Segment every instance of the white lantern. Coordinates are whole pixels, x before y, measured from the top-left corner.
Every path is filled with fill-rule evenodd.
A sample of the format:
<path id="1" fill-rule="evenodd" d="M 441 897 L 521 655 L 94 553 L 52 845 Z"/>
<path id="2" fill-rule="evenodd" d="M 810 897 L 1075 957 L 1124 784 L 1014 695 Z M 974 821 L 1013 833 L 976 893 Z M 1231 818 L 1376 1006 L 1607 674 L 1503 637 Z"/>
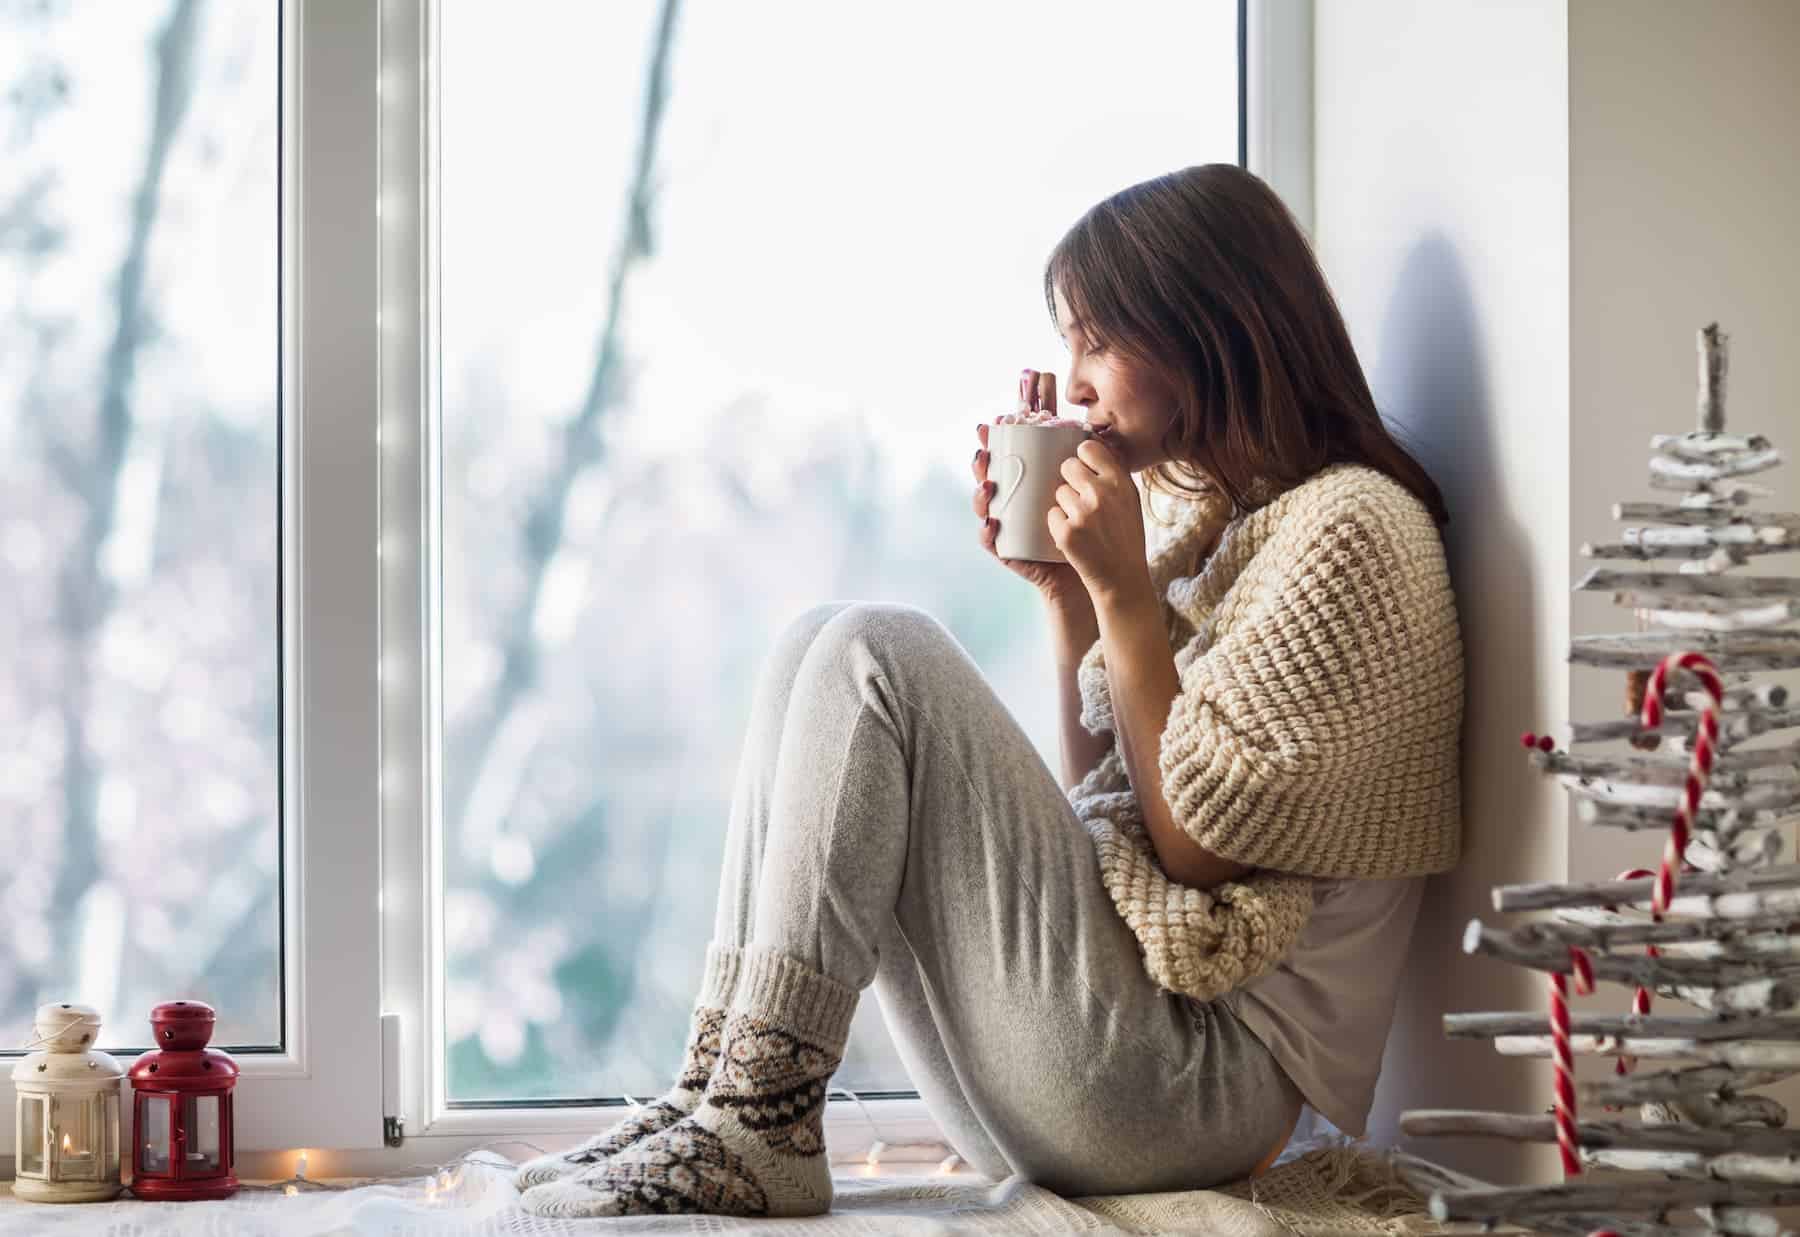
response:
<path id="1" fill-rule="evenodd" d="M 119 1108 L 123 1068 L 111 1055 L 93 1050 L 101 1020 L 93 1007 L 63 1002 L 41 1005 L 36 1012 L 34 1050 L 15 1065 L 12 1075 L 16 1093 L 16 1177 L 12 1192 L 17 1199 L 41 1202 L 81 1202 L 109 1200 L 120 1192 Z"/>

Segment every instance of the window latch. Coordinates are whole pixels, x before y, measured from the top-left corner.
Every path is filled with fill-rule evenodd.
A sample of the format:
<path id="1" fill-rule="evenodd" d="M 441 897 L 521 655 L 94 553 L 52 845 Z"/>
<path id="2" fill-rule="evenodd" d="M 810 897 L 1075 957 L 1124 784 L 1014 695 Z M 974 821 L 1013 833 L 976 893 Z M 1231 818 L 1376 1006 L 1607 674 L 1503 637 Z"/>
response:
<path id="1" fill-rule="evenodd" d="M 390 1148 L 402 1146 L 404 1140 L 404 1121 L 402 1094 L 401 1014 L 384 1012 L 380 1017 L 381 1025 L 383 1143 Z"/>

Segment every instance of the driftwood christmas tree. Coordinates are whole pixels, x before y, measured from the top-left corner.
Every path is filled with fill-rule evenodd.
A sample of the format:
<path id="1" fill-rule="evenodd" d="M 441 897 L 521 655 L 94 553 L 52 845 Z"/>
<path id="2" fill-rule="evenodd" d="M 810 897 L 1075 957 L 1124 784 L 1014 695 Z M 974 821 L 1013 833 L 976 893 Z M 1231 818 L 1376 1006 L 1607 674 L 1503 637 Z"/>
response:
<path id="1" fill-rule="evenodd" d="M 1549 738 L 1526 734 L 1532 763 L 1567 786 L 1586 827 L 1663 831 L 1668 839 L 1657 871 L 1633 869 L 1606 883 L 1506 885 L 1493 890 L 1496 911 L 1549 911 L 1548 917 L 1504 930 L 1471 921 L 1463 948 L 1549 975 L 1549 1013 L 1451 1013 L 1444 1021 L 1451 1037 L 1492 1039 L 1501 1054 L 1554 1057 L 1556 1094 L 1548 1116 L 1428 1109 L 1401 1114 L 1406 1134 L 1559 1142 L 1565 1181 L 1555 1185 L 1495 1186 L 1400 1152 L 1391 1153 L 1396 1171 L 1429 1200 L 1435 1218 L 1551 1233 L 1640 1235 L 1713 1232 L 1774 1237 L 1787 1232 L 1769 1209 L 1800 1204 L 1800 1138 L 1781 1103 L 1752 1091 L 1800 1072 L 1800 864 L 1782 861 L 1782 829 L 1800 820 L 1800 709 L 1790 708 L 1785 688 L 1757 676 L 1800 667 L 1800 579 L 1763 570 L 1764 556 L 1800 550 L 1800 516 L 1756 509 L 1772 492 L 1748 478 L 1782 463 L 1769 440 L 1725 432 L 1726 338 L 1713 324 L 1700 331 L 1699 429 L 1652 438 L 1649 482 L 1667 501 L 1620 503 L 1613 517 L 1630 523 L 1615 544 L 1582 546 L 1583 555 L 1600 561 L 1575 588 L 1606 592 L 1636 615 L 1636 632 L 1573 639 L 1571 663 L 1625 672 L 1628 716 L 1616 721 L 1575 722 L 1566 751 Z M 1603 980 L 1637 987 L 1630 1015 L 1569 1014 L 1568 975 L 1582 994 Z M 1574 1054 L 1614 1058 L 1612 1078 L 1575 1087 Z M 1633 1170 L 1643 1176 L 1603 1183 L 1582 1180 L 1585 1167 Z M 1702 1013 L 1651 1013 L 1654 997 L 1679 998 Z"/>

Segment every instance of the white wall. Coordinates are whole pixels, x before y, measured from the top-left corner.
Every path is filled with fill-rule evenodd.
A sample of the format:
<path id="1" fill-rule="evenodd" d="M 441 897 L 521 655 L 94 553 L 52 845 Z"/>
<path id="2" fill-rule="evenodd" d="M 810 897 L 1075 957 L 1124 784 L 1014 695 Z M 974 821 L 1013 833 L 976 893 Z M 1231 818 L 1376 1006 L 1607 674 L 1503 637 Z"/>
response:
<path id="1" fill-rule="evenodd" d="M 1800 215 L 1800 7 L 1790 0 L 1733 0 L 1729 4 L 1693 5 L 1677 0 L 1577 0 L 1569 12 L 1570 95 L 1571 457 L 1570 543 L 1618 540 L 1612 502 L 1657 497 L 1646 485 L 1649 437 L 1695 428 L 1696 328 L 1715 318 L 1732 337 L 1726 427 L 1770 436 L 1791 460 L 1800 449 Z M 1631 867 L 1656 867 L 1664 837 L 1576 826 L 1570 836 L 1569 879 L 1606 880 Z M 1572 671 L 1572 707 L 1577 717 L 1623 715 L 1623 674 L 1583 668 Z M 1579 633 L 1631 631 L 1632 617 L 1604 595 L 1575 595 L 1572 628 Z M 1757 478 L 1777 490 L 1776 509 L 1800 511 L 1800 469 L 1791 466 Z M 1608 984 L 1583 1006 L 1628 1010 L 1631 990 Z M 1799 567 L 1786 555 L 1757 559 L 1757 574 L 1793 574 Z M 1800 1078 L 1764 1091 L 1800 1113 Z M 1604 1062 L 1583 1059 L 1577 1076 L 1606 1077 Z M 1658 1012 L 1696 1013 L 1684 1003 L 1658 1000 Z M 1773 676 L 1800 690 L 1800 675 Z M 1592 564 L 1576 557 L 1576 576 Z"/>
<path id="2" fill-rule="evenodd" d="M 1379 401 L 1447 491 L 1454 519 L 1448 538 L 1466 645 L 1465 863 L 1434 884 L 1415 939 L 1410 983 L 1397 1012 L 1369 1134 L 1502 1182 L 1560 1178 L 1555 1147 L 1398 1137 L 1397 1113 L 1418 1106 L 1545 1112 L 1551 1099 L 1549 1062 L 1498 1057 L 1488 1043 L 1445 1040 L 1443 1011 L 1545 1009 L 1543 978 L 1458 952 L 1457 939 L 1468 918 L 1514 922 L 1491 911 L 1490 887 L 1518 880 L 1603 880 L 1630 866 L 1655 866 L 1661 839 L 1568 826 L 1562 795 L 1526 765 L 1516 735 L 1527 728 L 1567 737 L 1566 720 L 1622 714 L 1622 676 L 1566 666 L 1571 633 L 1630 629 L 1628 614 L 1569 588 L 1589 564 L 1573 552 L 1583 540 L 1615 540 L 1611 503 L 1652 496 L 1645 483 L 1649 435 L 1694 426 L 1695 328 L 1716 318 L 1733 337 L 1728 426 L 1800 451 L 1800 73 L 1800 4 L 1770 0 L 1699 6 L 1679 0 L 1539 0 L 1499 3 L 1364 0 L 1315 6 L 1315 239 Z M 1772 475 L 1784 510 L 1800 509 L 1800 470 Z M 1609 985 L 1576 1008 L 1626 1009 L 1630 991 Z M 1793 563 L 1774 557 L 1758 570 L 1793 572 Z M 1582 1076 L 1604 1076 L 1604 1063 L 1583 1060 Z M 1771 1092 L 1800 1105 L 1800 1085 Z"/>
<path id="3" fill-rule="evenodd" d="M 1378 402 L 1445 491 L 1453 518 L 1446 537 L 1466 649 L 1467 697 L 1464 733 L 1465 859 L 1456 872 L 1431 881 L 1368 1132 L 1374 1142 L 1398 1142 L 1396 1115 L 1407 1107 L 1465 1107 L 1523 1111 L 1551 1096 L 1548 1063 L 1496 1056 L 1489 1042 L 1445 1040 L 1440 1022 L 1444 1010 L 1539 1009 L 1544 984 L 1520 969 L 1460 954 L 1461 929 L 1475 915 L 1495 921 L 1488 889 L 1497 883 L 1564 878 L 1566 813 L 1561 794 L 1530 769 L 1516 738 L 1525 729 L 1562 733 L 1567 701 L 1569 426 L 1567 25 L 1562 0 L 1476 5 L 1426 0 L 1362 0 L 1315 5 L 1315 240 Z M 1434 1139 L 1417 1142 L 1419 1153 L 1505 1181 L 1549 1175 L 1555 1148 Z"/>

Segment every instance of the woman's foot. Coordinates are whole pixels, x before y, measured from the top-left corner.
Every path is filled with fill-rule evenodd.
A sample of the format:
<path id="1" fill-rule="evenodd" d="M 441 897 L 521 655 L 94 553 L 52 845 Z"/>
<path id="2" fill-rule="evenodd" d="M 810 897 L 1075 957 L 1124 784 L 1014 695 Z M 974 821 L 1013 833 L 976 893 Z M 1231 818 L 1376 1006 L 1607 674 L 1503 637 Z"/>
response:
<path id="1" fill-rule="evenodd" d="M 714 944 L 708 948 L 706 968 L 691 1019 L 690 1032 L 679 1077 L 670 1091 L 636 1110 L 603 1133 L 591 1137 L 570 1149 L 537 1157 L 520 1165 L 514 1179 L 517 1189 L 524 1190 L 583 1172 L 641 1140 L 671 1127 L 696 1111 L 719 1056 L 722 1029 L 736 984 L 742 949 Z"/>
<path id="2" fill-rule="evenodd" d="M 825 1153 L 823 1115 L 829 1079 L 840 1063 L 857 997 L 856 992 L 776 951 L 752 949 L 746 953 L 738 996 L 724 1026 L 720 1061 L 695 1112 L 573 1177 L 550 1181 L 527 1190 L 521 1201 L 527 1209 L 541 1216 L 568 1217 L 702 1213 L 747 1216 L 805 1216 L 828 1211 L 833 1188 Z"/>

